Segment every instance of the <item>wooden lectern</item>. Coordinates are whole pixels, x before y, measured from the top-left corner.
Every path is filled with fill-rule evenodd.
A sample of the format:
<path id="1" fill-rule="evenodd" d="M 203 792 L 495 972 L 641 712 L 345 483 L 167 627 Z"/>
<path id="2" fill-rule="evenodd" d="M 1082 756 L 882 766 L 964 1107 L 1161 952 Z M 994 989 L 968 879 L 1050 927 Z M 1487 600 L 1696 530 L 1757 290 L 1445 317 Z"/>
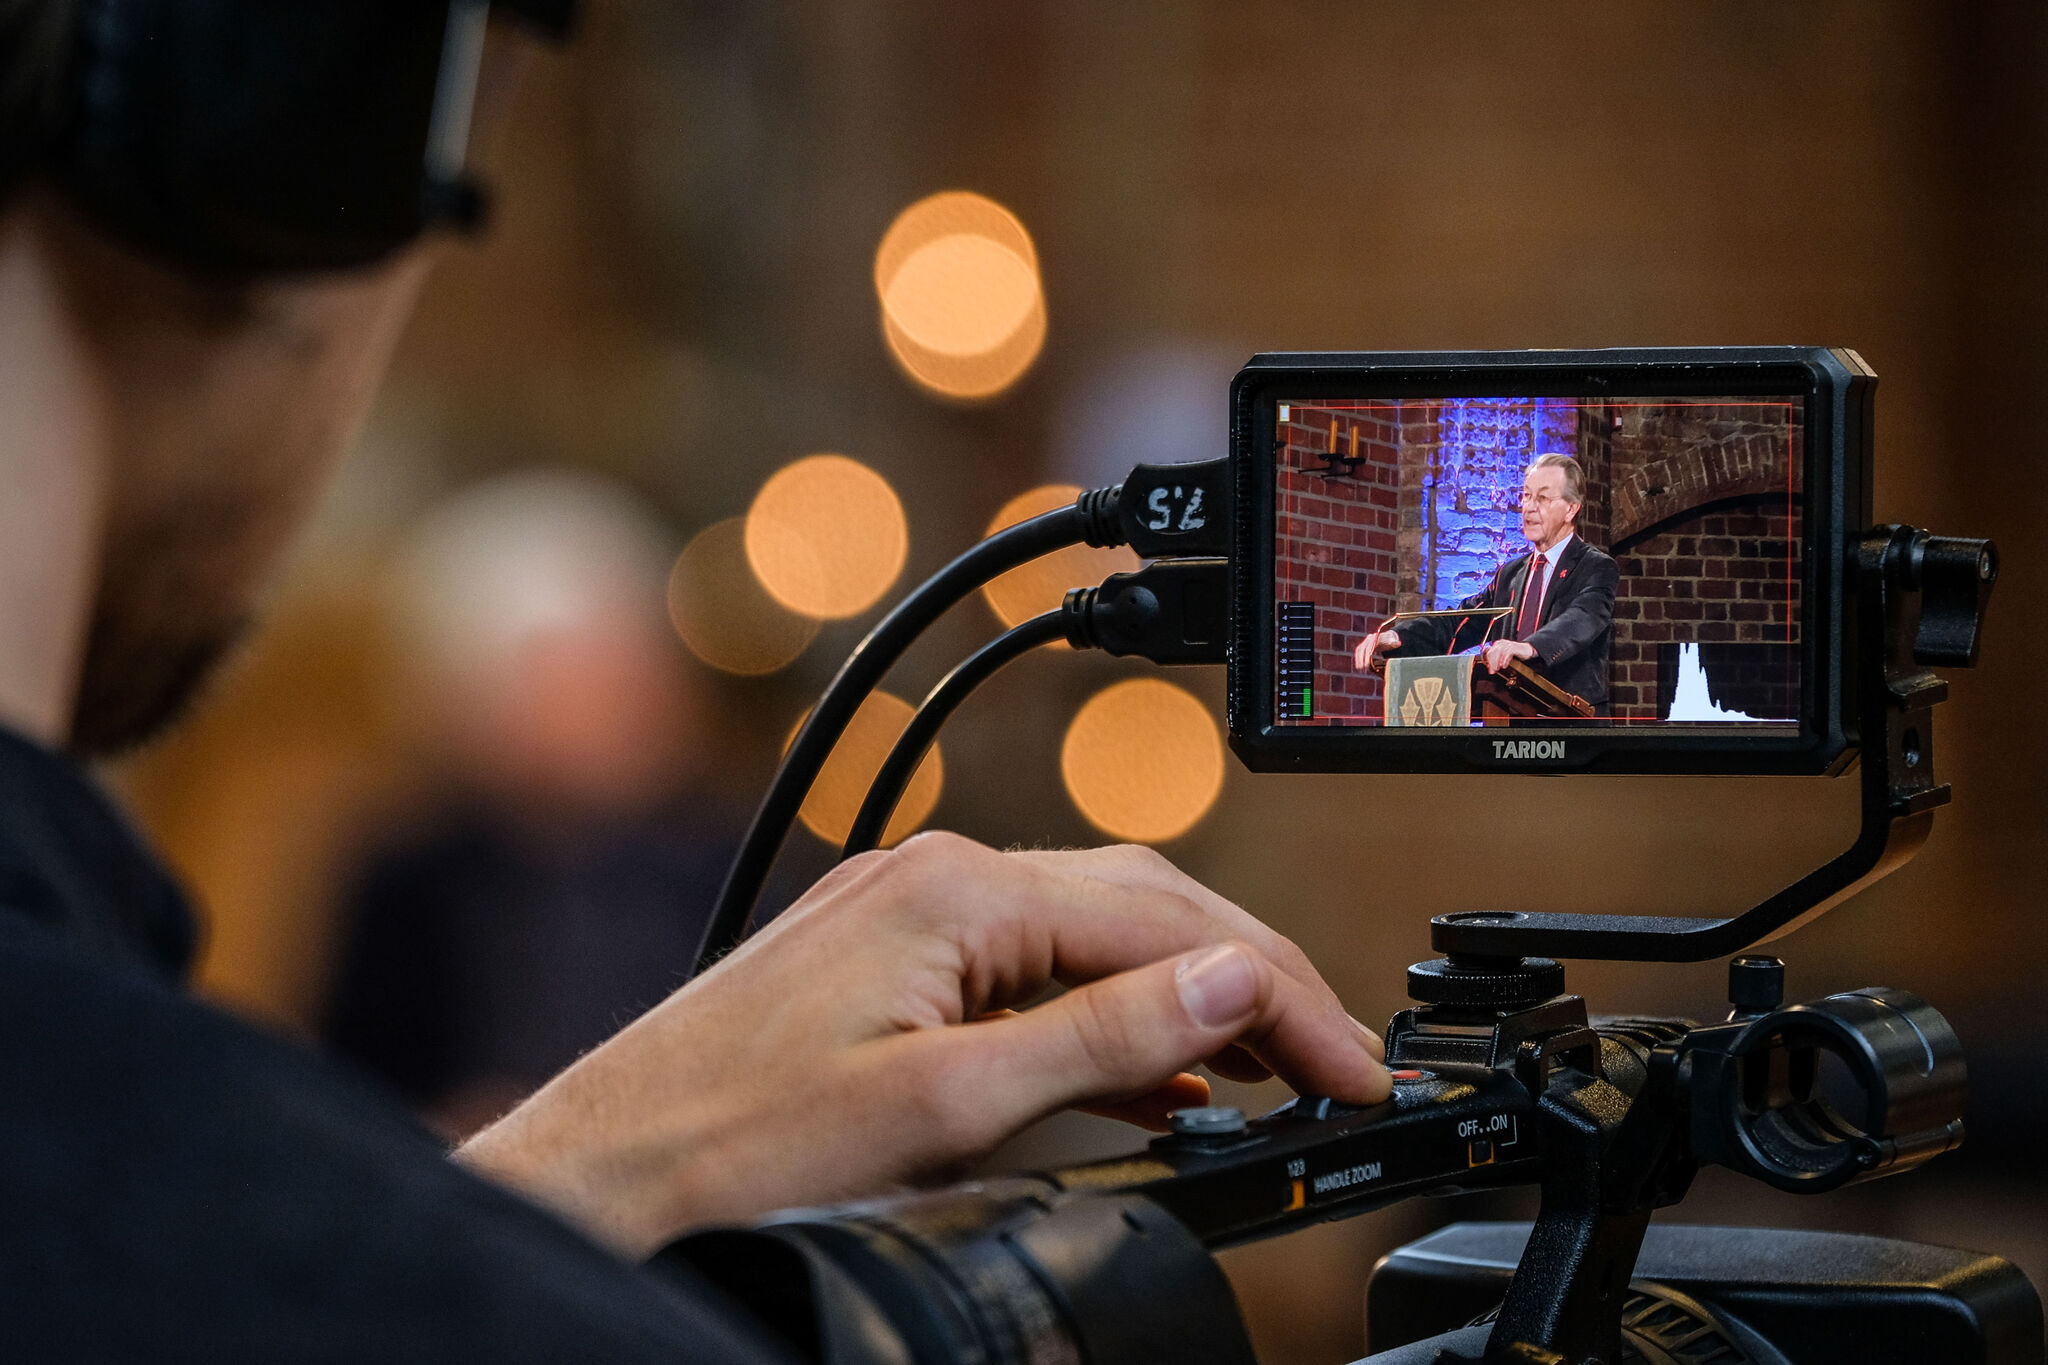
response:
<path id="1" fill-rule="evenodd" d="M 1475 663 L 1471 686 L 1473 715 L 1484 725 L 1504 725 L 1516 720 L 1555 719 L 1594 719 L 1596 709 L 1582 698 L 1563 689 L 1534 670 L 1525 660 L 1511 660 L 1500 674 L 1489 673 Z"/>

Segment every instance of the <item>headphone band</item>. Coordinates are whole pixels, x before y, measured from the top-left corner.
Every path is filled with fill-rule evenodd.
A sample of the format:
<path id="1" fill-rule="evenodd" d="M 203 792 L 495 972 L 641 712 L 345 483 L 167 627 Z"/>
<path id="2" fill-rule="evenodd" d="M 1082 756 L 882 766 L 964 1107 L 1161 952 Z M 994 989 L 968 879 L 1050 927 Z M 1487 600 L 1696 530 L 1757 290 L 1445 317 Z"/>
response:
<path id="1" fill-rule="evenodd" d="M 119 233 L 203 270 L 273 272 L 358 266 L 374 262 L 435 227 L 475 228 L 485 215 L 485 194 L 466 169 L 468 134 L 487 19 L 495 11 L 551 37 L 564 37 L 574 16 L 575 0 L 448 0 L 87 0 L 80 6 L 73 57 L 59 96 L 64 112 L 44 161 L 49 174 Z"/>

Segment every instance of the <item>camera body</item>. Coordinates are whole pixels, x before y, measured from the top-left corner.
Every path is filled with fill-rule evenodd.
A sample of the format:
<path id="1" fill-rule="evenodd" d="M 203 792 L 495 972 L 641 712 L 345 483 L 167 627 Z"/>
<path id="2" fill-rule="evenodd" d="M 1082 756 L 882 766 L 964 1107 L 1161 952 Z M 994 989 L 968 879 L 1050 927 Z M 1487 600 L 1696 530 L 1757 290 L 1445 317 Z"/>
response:
<path id="1" fill-rule="evenodd" d="M 2040 1359 L 2042 1324 L 2038 1297 L 2016 1267 L 1996 1256 L 1854 1234 L 1659 1223 L 1648 1229 L 1622 1312 L 1627 1349 L 1635 1361 L 1765 1365 L 1928 1365 L 2015 1365 Z M 1531 1226 L 1525 1223 L 1452 1224 L 1381 1259 L 1368 1285 L 1366 1317 L 1372 1365 L 1434 1365 L 1439 1349 L 1477 1349 L 1526 1249 Z"/>

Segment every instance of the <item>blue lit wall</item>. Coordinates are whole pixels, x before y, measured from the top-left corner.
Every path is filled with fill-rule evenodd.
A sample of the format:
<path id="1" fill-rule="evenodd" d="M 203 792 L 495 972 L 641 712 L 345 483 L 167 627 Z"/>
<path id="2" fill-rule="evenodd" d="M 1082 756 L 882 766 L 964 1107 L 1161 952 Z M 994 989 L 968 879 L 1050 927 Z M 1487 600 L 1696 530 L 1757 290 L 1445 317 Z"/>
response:
<path id="1" fill-rule="evenodd" d="M 1419 592 L 1432 609 L 1446 609 L 1483 588 L 1501 562 L 1529 549 L 1520 527 L 1519 498 L 1526 467 L 1541 453 L 1577 455 L 1577 413 L 1570 399 L 1469 399 L 1444 401 L 1439 411 L 1437 448 L 1426 476 Z"/>

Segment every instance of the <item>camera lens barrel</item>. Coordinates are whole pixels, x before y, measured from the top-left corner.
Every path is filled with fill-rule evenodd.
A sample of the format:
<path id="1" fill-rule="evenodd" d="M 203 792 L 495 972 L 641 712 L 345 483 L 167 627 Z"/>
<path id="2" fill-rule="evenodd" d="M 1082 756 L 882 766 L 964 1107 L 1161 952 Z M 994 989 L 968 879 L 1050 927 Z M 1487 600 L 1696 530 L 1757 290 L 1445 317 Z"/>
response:
<path id="1" fill-rule="evenodd" d="M 1914 1167 L 1960 1144 L 1967 1077 L 1961 1047 L 1945 1019 L 1917 995 L 1886 988 L 1866 988 L 1776 1010 L 1747 1020 L 1694 1034 L 1689 1052 L 1694 1147 L 1698 1155 L 1790 1191 L 1817 1192 Z"/>
<path id="2" fill-rule="evenodd" d="M 1134 1194 L 1063 1193 L 1035 1177 L 1014 1177 L 899 1198 L 783 1215 L 752 1228 L 699 1233 L 675 1243 L 656 1262 L 684 1266 L 735 1300 L 784 1338 L 799 1359 L 843 1365 L 907 1365 L 944 1361 L 991 1365 L 1080 1365 L 1084 1362 L 1165 1359 L 1200 1365 L 1253 1365 L 1253 1355 L 1232 1293 L 1220 1267 L 1185 1226 L 1152 1201 Z"/>

